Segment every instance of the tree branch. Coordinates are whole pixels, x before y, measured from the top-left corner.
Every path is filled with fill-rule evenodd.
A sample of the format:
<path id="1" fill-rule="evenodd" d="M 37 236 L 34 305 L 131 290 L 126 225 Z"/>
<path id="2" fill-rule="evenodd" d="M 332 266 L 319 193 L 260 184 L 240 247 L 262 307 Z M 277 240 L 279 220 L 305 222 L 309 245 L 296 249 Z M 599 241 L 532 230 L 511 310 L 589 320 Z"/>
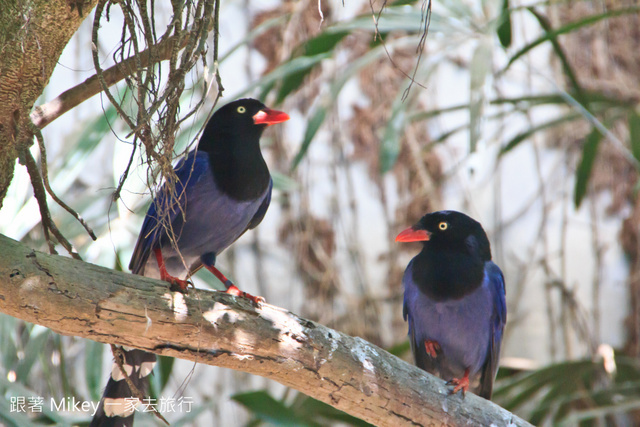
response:
<path id="1" fill-rule="evenodd" d="M 41 129 L 71 109 L 103 90 L 97 75 L 93 75 L 83 82 L 64 92 L 54 99 L 42 105 L 35 107 L 30 116 L 34 124 Z M 140 63 L 143 68 L 155 63 L 170 59 L 174 48 L 175 35 L 160 41 L 157 45 L 145 50 L 138 55 L 129 58 L 122 63 L 114 65 L 103 72 L 104 80 L 109 87 L 122 80 L 135 69 L 136 61 Z M 182 49 L 186 43 L 186 38 L 178 48 Z"/>
<path id="2" fill-rule="evenodd" d="M 354 338 L 297 316 L 281 308 L 266 304 L 256 308 L 247 300 L 219 292 L 191 290 L 187 296 L 170 292 L 165 282 L 119 272 L 68 258 L 37 252 L 0 234 L 0 310 L 12 316 L 48 327 L 61 334 L 83 337 L 106 343 L 117 343 L 160 354 L 243 371 L 275 380 L 376 425 L 422 425 L 531 426 L 495 404 L 469 393 L 464 399 L 457 395 L 451 396 L 442 381 L 359 338 Z"/>

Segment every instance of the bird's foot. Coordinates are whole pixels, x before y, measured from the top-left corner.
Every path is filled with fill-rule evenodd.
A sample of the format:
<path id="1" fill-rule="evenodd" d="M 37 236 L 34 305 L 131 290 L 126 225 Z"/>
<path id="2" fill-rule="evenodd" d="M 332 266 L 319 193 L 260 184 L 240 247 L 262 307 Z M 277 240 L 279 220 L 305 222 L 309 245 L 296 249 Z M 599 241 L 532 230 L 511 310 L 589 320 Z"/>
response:
<path id="1" fill-rule="evenodd" d="M 248 299 L 258 306 L 267 301 L 263 297 L 259 296 L 254 296 L 248 293 L 241 291 L 234 285 L 230 284 L 227 288 L 226 293 L 237 296 L 243 297 Z"/>
<path id="2" fill-rule="evenodd" d="M 455 394 L 462 390 L 463 398 L 470 387 L 469 378 L 469 371 L 468 367 L 465 371 L 464 375 L 461 379 L 455 378 L 450 380 L 445 384 L 455 386 L 451 392 L 451 394 Z"/>
<path id="3" fill-rule="evenodd" d="M 175 292 L 187 293 L 187 289 L 190 284 L 193 288 L 193 283 L 187 280 L 180 279 L 169 274 L 166 267 L 162 254 L 161 249 L 157 247 L 154 252 L 159 269 L 161 281 L 162 280 L 170 283 L 170 291 Z"/>
<path id="4" fill-rule="evenodd" d="M 205 264 L 205 268 L 206 268 L 211 272 L 224 284 L 226 289 L 226 293 L 237 296 L 243 297 L 248 299 L 254 303 L 257 306 L 265 302 L 265 298 L 258 296 L 254 296 L 248 293 L 241 291 L 221 272 L 214 266 Z"/>
<path id="5" fill-rule="evenodd" d="M 175 292 L 180 292 L 185 294 L 189 291 L 187 290 L 188 286 L 194 286 L 192 282 L 188 280 L 179 279 L 173 276 L 168 275 L 160 278 L 170 284 L 170 291 Z"/>
<path id="6" fill-rule="evenodd" d="M 425 349 L 427 354 L 432 358 L 436 358 L 437 353 L 436 352 L 441 349 L 441 348 L 438 342 L 433 340 L 425 340 L 424 343 Z"/>

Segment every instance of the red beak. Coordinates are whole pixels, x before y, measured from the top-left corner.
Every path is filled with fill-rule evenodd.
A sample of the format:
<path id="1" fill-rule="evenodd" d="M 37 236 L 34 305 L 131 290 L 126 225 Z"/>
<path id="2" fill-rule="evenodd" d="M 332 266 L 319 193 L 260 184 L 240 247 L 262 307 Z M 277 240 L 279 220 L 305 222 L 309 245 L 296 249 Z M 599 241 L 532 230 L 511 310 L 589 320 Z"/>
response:
<path id="1" fill-rule="evenodd" d="M 431 233 L 425 230 L 421 229 L 415 229 L 412 227 L 407 229 L 406 229 L 399 234 L 398 235 L 395 240 L 397 242 L 407 242 L 426 241 L 430 240 Z"/>
<path id="2" fill-rule="evenodd" d="M 264 108 L 257 113 L 253 116 L 254 124 L 262 124 L 271 125 L 279 123 L 286 121 L 290 119 L 289 115 L 287 113 L 267 108 Z"/>

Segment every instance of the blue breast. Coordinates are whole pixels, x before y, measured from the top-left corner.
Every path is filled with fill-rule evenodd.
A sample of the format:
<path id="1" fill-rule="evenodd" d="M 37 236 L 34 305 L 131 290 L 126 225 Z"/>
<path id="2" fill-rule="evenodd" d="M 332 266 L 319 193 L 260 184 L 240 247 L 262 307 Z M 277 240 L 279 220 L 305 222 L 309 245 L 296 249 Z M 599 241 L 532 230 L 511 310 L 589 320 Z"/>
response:
<path id="1" fill-rule="evenodd" d="M 271 182 L 261 198 L 247 201 L 238 201 L 228 196 L 219 189 L 214 180 L 208 154 L 201 152 L 192 152 L 175 167 L 178 180 L 174 197 L 167 198 L 165 186 L 160 189 L 146 216 L 138 243 L 134 252 L 130 268 L 135 273 L 151 277 L 159 278 L 159 272 L 155 258 L 150 252 L 156 247 L 160 247 L 169 273 L 175 277 L 185 278 L 193 268 L 199 266 L 201 257 L 207 255 L 214 258 L 243 234 L 265 200 L 270 198 L 272 186 Z"/>
<path id="2" fill-rule="evenodd" d="M 499 268 L 491 260 L 485 264 L 483 283 L 472 292 L 459 299 L 452 299 L 436 302 L 423 293 L 412 277 L 413 259 L 408 266 L 403 279 L 405 289 L 404 300 L 404 315 L 409 324 L 409 334 L 417 365 L 431 373 L 444 379 L 460 378 L 466 369 L 469 368 L 470 390 L 478 393 L 483 369 L 495 359 L 497 361 L 498 354 L 491 354 L 495 351 L 499 352 L 499 347 L 504 321 L 499 314 L 507 310 L 504 306 L 504 286 Z M 427 355 L 424 346 L 424 341 L 436 341 L 443 351 L 435 358 Z M 489 380 L 493 381 L 493 374 Z"/>

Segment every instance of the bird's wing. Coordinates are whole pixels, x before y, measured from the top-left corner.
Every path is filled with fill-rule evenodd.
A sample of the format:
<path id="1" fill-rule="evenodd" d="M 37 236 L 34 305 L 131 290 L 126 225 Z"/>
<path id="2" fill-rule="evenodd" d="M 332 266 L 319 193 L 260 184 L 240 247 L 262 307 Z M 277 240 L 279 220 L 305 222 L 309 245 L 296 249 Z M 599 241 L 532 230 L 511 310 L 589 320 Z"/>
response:
<path id="1" fill-rule="evenodd" d="M 414 301 L 417 299 L 424 301 L 425 296 L 421 294 L 417 286 L 413 281 L 413 264 L 416 259 L 412 259 L 408 265 L 403 277 L 404 292 L 403 313 L 404 320 L 408 322 L 410 343 L 416 366 L 420 368 L 433 373 L 436 368 L 435 359 L 427 354 L 425 347 L 424 339 L 420 336 L 425 334 L 419 329 L 421 328 L 420 313 L 412 313 L 410 301 Z M 417 320 L 414 316 L 418 317 Z"/>
<path id="2" fill-rule="evenodd" d="M 128 268 L 135 274 L 144 274 L 144 268 L 153 248 L 169 236 L 172 225 L 177 217 L 183 214 L 189 190 L 200 180 L 204 177 L 209 166 L 208 156 L 205 152 L 200 153 L 192 151 L 177 163 L 174 169 L 176 175 L 175 192 L 170 194 L 166 183 L 157 191 L 146 215 Z"/>
<path id="3" fill-rule="evenodd" d="M 481 386 L 478 394 L 483 397 L 489 399 L 492 393 L 493 381 L 497 371 L 503 332 L 507 317 L 505 296 L 506 296 L 504 277 L 500 269 L 497 265 L 490 261 L 485 265 L 485 278 L 488 282 L 488 286 L 491 293 L 493 305 L 493 311 L 491 319 L 491 323 L 490 340 L 486 359 L 482 369 L 482 373 L 480 382 Z"/>
<path id="4" fill-rule="evenodd" d="M 256 212 L 251 219 L 246 227 L 238 236 L 236 240 L 241 236 L 247 231 L 256 227 L 260 224 L 265 215 L 270 203 L 272 190 L 272 182 L 270 179 L 269 185 L 263 199 Z M 197 259 L 194 263 L 190 265 L 189 274 L 193 275 L 204 266 L 204 261 L 201 259 Z M 215 264 L 215 257 L 211 260 L 211 265 Z"/>
<path id="5" fill-rule="evenodd" d="M 273 184 L 273 180 L 270 180 L 268 188 L 263 200 L 257 211 L 249 223 L 245 231 L 250 230 L 248 229 L 253 229 L 259 225 L 263 219 L 270 204 Z"/>

